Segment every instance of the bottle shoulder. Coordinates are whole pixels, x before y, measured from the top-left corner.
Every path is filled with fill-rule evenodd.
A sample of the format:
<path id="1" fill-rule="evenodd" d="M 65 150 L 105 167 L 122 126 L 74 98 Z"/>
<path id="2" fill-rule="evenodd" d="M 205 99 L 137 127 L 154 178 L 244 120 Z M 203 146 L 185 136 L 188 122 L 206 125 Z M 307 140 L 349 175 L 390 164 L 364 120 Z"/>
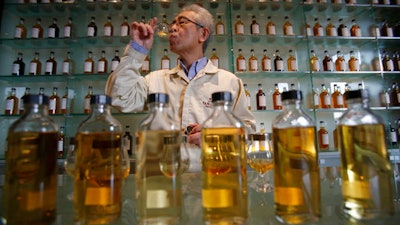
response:
<path id="1" fill-rule="evenodd" d="M 315 127 L 315 124 L 311 117 L 304 112 L 304 111 L 300 109 L 295 109 L 297 110 L 283 110 L 274 120 L 272 124 L 272 127 L 281 129 L 285 128 L 296 127 Z"/>
<path id="2" fill-rule="evenodd" d="M 373 113 L 369 108 L 357 108 L 355 109 L 350 109 L 348 110 L 340 117 L 338 125 L 343 125 L 352 126 L 366 124 L 383 124 L 382 119 L 378 116 Z"/>
<path id="3" fill-rule="evenodd" d="M 48 116 L 43 116 L 39 114 L 24 114 L 19 118 L 14 122 L 14 123 L 10 125 L 9 130 L 9 132 L 41 132 L 39 133 L 55 132 L 59 129 L 57 124 Z"/>

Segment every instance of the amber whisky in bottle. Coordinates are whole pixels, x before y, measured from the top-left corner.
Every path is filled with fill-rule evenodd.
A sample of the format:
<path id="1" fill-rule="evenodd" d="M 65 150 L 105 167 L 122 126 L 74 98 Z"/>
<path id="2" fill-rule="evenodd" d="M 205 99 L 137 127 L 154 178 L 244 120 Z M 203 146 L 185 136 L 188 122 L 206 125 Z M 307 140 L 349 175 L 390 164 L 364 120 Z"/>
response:
<path id="1" fill-rule="evenodd" d="M 249 58 L 248 65 L 249 63 L 249 71 L 253 72 L 257 72 L 258 70 L 258 60 L 256 56 L 254 55 L 254 51 L 255 50 L 251 49 L 251 54 Z"/>
<path id="2" fill-rule="evenodd" d="M 350 30 L 350 32 L 351 36 L 356 37 L 360 37 L 362 36 L 362 32 L 361 29 L 358 24 L 357 24 L 355 19 L 352 19 L 352 26 Z"/>
<path id="3" fill-rule="evenodd" d="M 84 99 L 84 112 L 85 114 L 89 114 L 91 110 L 90 100 L 93 94 L 93 87 L 91 86 L 88 87 L 88 92 Z"/>
<path id="4" fill-rule="evenodd" d="M 287 60 L 287 63 L 288 71 L 298 71 L 297 61 L 296 58 L 293 53 L 293 50 L 289 50 L 289 56 Z"/>
<path id="5" fill-rule="evenodd" d="M 48 38 L 58 38 L 59 36 L 60 31 L 58 26 L 57 23 L 57 18 L 53 18 L 53 22 L 52 23 L 48 28 Z"/>
<path id="6" fill-rule="evenodd" d="M 289 36 L 293 36 L 294 34 L 293 27 L 290 21 L 289 22 L 289 17 L 287 16 L 285 16 L 285 22 L 283 26 L 283 34 Z"/>
<path id="7" fill-rule="evenodd" d="M 266 110 L 266 96 L 263 90 L 262 85 L 260 82 L 258 85 L 258 91 L 256 95 L 256 100 L 257 110 Z"/>
<path id="8" fill-rule="evenodd" d="M 238 49 L 238 55 L 236 59 L 236 71 L 239 72 L 245 72 L 246 70 L 246 60 L 242 53 L 242 49 Z"/>
<path id="9" fill-rule="evenodd" d="M 119 64 L 120 63 L 119 50 L 115 50 L 114 56 L 111 62 L 111 72 L 115 71 L 116 68 Z"/>
<path id="10" fill-rule="evenodd" d="M 54 58 L 54 52 L 52 51 L 51 50 L 50 55 L 49 59 L 46 61 L 45 68 L 45 74 L 48 75 L 55 75 L 57 72 L 57 63 L 55 59 Z"/>
<path id="11" fill-rule="evenodd" d="M 101 56 L 98 61 L 97 68 L 97 73 L 102 74 L 107 73 L 108 69 L 108 60 L 107 60 L 105 55 L 105 51 L 104 50 L 101 52 Z"/>
<path id="12" fill-rule="evenodd" d="M 350 71 L 360 71 L 360 63 L 358 59 L 355 55 L 354 51 L 350 51 L 350 58 L 348 62 L 349 70 Z"/>
<path id="13" fill-rule="evenodd" d="M 14 115 L 18 114 L 19 100 L 17 96 L 16 95 L 16 88 L 11 88 L 11 91 L 9 95 L 6 99 L 6 103 L 5 114 L 8 115 Z"/>
<path id="14" fill-rule="evenodd" d="M 387 51 L 383 51 L 383 57 L 382 62 L 383 70 L 386 71 L 393 71 L 394 69 L 394 64 L 392 59 L 390 58 L 388 53 L 385 52 Z"/>
<path id="15" fill-rule="evenodd" d="M 276 27 L 274 23 L 271 19 L 271 16 L 268 16 L 267 19 L 268 21 L 266 25 L 266 34 L 269 35 L 276 35 Z"/>
<path id="16" fill-rule="evenodd" d="M 164 54 L 162 58 L 161 59 L 161 69 L 170 69 L 170 59 L 168 55 L 168 50 L 166 49 L 164 49 Z"/>
<path id="17" fill-rule="evenodd" d="M 282 108 L 281 93 L 279 89 L 278 84 L 274 84 L 274 91 L 272 95 L 273 105 L 273 109 L 276 110 L 281 110 Z"/>
<path id="18" fill-rule="evenodd" d="M 95 17 L 91 17 L 91 21 L 89 23 L 87 27 L 87 36 L 89 37 L 93 37 L 97 36 L 97 26 L 95 22 Z"/>
<path id="19" fill-rule="evenodd" d="M 73 61 L 71 59 L 70 53 L 71 54 L 68 50 L 67 55 L 63 62 L 62 69 L 62 74 L 64 75 L 68 75 L 73 74 Z"/>
<path id="20" fill-rule="evenodd" d="M 32 26 L 32 28 L 31 33 L 32 31 L 31 37 L 36 39 L 39 38 L 43 38 L 43 27 L 41 25 L 41 20 L 42 19 L 38 18 L 35 25 Z"/>
<path id="21" fill-rule="evenodd" d="M 50 115 L 59 114 L 60 112 L 60 105 L 61 101 L 60 98 L 57 93 L 58 89 L 57 87 L 53 87 L 53 92 L 51 96 L 49 98 L 49 113 Z"/>
<path id="22" fill-rule="evenodd" d="M 72 17 L 69 17 L 68 20 L 67 24 L 65 24 L 63 31 L 63 37 L 66 38 L 71 38 L 72 36 Z"/>
<path id="23" fill-rule="evenodd" d="M 219 67 L 219 58 L 217 54 L 216 55 L 216 50 L 214 47 L 212 50 L 212 54 L 210 58 L 211 62 L 215 65 L 213 66 Z"/>
<path id="24" fill-rule="evenodd" d="M 217 22 L 215 26 L 215 29 L 216 35 L 224 35 L 225 33 L 225 26 L 223 22 L 222 21 L 221 15 L 218 15 L 217 18 Z"/>
<path id="25" fill-rule="evenodd" d="M 324 36 L 323 32 L 324 30 L 321 24 L 319 23 L 318 18 L 315 18 L 314 20 L 315 22 L 313 28 L 313 32 L 314 36 Z"/>
<path id="26" fill-rule="evenodd" d="M 344 101 L 343 96 L 340 90 L 340 87 L 335 84 L 334 86 L 334 90 L 331 96 L 332 98 L 332 107 L 335 108 L 344 108 Z"/>
<path id="27" fill-rule="evenodd" d="M 311 59 L 310 57 L 311 70 L 316 72 L 320 71 L 320 63 L 319 59 L 316 55 L 314 50 L 311 50 Z"/>
<path id="28" fill-rule="evenodd" d="M 35 52 L 35 55 L 33 60 L 31 60 L 29 67 L 29 75 L 40 75 L 41 73 L 41 65 L 42 65 L 39 59 L 39 53 L 37 52 Z"/>
<path id="29" fill-rule="evenodd" d="M 274 67 L 275 71 L 283 71 L 284 69 L 284 64 L 283 60 L 280 55 L 279 50 L 276 50 L 275 55 L 274 63 Z"/>
<path id="30" fill-rule="evenodd" d="M 247 84 L 243 84 L 245 92 L 246 99 L 247 103 L 247 106 L 248 110 L 251 110 L 251 95 L 248 89 L 248 88 Z"/>
<path id="31" fill-rule="evenodd" d="M 263 53 L 263 58 L 261 59 L 262 71 L 271 71 L 272 69 L 271 60 L 272 59 L 268 56 L 266 48 L 265 50 L 264 48 Z"/>
<path id="32" fill-rule="evenodd" d="M 342 53 L 340 52 L 342 51 L 337 51 L 337 59 L 335 61 L 335 65 L 336 71 L 345 71 L 346 69 L 346 62 Z"/>
<path id="33" fill-rule="evenodd" d="M 241 16 L 239 15 L 237 15 L 237 19 L 235 23 L 235 33 L 236 35 L 240 35 L 244 34 L 244 25 L 241 19 Z"/>
<path id="34" fill-rule="evenodd" d="M 87 58 L 84 62 L 84 74 L 93 74 L 94 70 L 94 62 L 92 58 L 92 51 L 90 51 L 88 52 L 88 56 Z"/>
<path id="35" fill-rule="evenodd" d="M 329 150 L 329 133 L 326 129 L 326 125 L 324 121 L 320 121 L 320 127 L 317 133 L 318 137 L 318 142 L 319 150 L 321 151 L 325 151 Z"/>
<path id="36" fill-rule="evenodd" d="M 321 85 L 322 89 L 320 93 L 320 108 L 331 108 L 331 98 L 330 94 L 326 88 L 325 84 L 323 84 Z"/>
<path id="37" fill-rule="evenodd" d="M 259 25 L 256 20 L 256 16 L 254 14 L 252 17 L 252 22 L 250 28 L 250 34 L 255 35 L 261 34 L 260 33 Z"/>
<path id="38" fill-rule="evenodd" d="M 335 66 L 334 65 L 332 58 L 330 56 L 328 51 L 326 49 L 324 52 L 323 67 L 324 71 L 334 71 Z"/>
<path id="39" fill-rule="evenodd" d="M 103 36 L 107 37 L 112 36 L 113 36 L 113 30 L 114 32 L 113 26 L 111 22 L 111 17 L 109 16 L 108 15 L 106 23 L 104 24 L 103 31 Z"/>
<path id="40" fill-rule="evenodd" d="M 128 17 L 126 16 L 125 15 L 122 23 L 120 26 L 120 35 L 121 37 L 125 37 L 130 35 L 130 26 L 128 22 Z"/>
<path id="41" fill-rule="evenodd" d="M 328 18 L 327 21 L 328 23 L 326 27 L 326 35 L 329 36 L 338 36 L 336 27 L 335 26 L 331 21 L 331 18 Z"/>
<path id="42" fill-rule="evenodd" d="M 24 18 L 20 18 L 20 20 L 19 24 L 16 25 L 14 34 L 14 38 L 18 39 L 21 38 L 26 38 L 27 32 L 26 28 L 24 24 L 25 21 Z"/>

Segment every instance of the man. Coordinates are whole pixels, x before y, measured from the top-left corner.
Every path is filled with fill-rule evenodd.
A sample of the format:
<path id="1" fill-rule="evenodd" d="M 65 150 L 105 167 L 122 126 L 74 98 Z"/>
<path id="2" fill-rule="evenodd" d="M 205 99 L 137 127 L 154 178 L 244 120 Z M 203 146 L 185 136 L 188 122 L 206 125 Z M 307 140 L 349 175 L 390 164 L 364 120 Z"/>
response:
<path id="1" fill-rule="evenodd" d="M 233 103 L 232 107 L 233 113 L 243 121 L 250 132 L 255 131 L 255 119 L 247 107 L 245 92 L 241 79 L 230 72 L 217 68 L 204 55 L 213 30 L 214 23 L 212 15 L 205 9 L 195 4 L 183 8 L 170 25 L 169 43 L 171 51 L 179 56 L 179 65 L 174 68 L 154 71 L 143 77 L 139 74 L 142 64 L 153 43 L 157 18 L 152 19 L 147 23 L 132 22 L 132 40 L 125 50 L 119 65 L 110 76 L 106 85 L 106 94 L 112 96 L 112 104 L 123 112 L 129 112 L 142 111 L 145 106 L 147 94 L 157 92 L 163 92 L 169 95 L 172 117 L 180 121 L 182 129 L 191 128 L 188 138 L 190 143 L 200 146 L 201 138 L 201 125 L 210 115 L 212 111 L 211 94 L 218 91 L 230 91 L 233 96 Z"/>

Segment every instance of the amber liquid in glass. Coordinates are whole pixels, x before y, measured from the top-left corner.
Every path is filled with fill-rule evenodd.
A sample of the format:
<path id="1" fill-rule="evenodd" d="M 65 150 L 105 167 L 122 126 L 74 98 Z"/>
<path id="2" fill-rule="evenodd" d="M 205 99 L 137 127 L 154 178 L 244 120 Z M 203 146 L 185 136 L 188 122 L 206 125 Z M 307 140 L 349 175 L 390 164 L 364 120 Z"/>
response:
<path id="1" fill-rule="evenodd" d="M 321 216 L 320 205 L 320 182 L 318 158 L 316 147 L 315 136 L 316 131 L 315 127 L 296 127 L 283 129 L 273 128 L 273 145 L 275 161 L 274 170 L 274 194 L 276 214 L 280 221 L 284 221 L 289 224 L 295 224 L 318 220 Z"/>
<path id="2" fill-rule="evenodd" d="M 3 196 L 3 206 L 4 214 L 8 224 L 54 224 L 56 219 L 57 195 L 57 142 L 58 132 L 41 133 L 33 132 L 15 132 L 8 135 L 8 148 L 6 156 L 6 179 L 4 183 Z"/>
<path id="3" fill-rule="evenodd" d="M 117 219 L 120 216 L 122 207 L 122 182 L 127 174 L 121 163 L 120 153 L 122 146 L 121 134 L 117 133 L 107 132 L 85 133 L 81 132 L 76 135 L 76 160 L 74 174 L 74 209 L 76 217 L 81 221 L 85 221 L 85 224 L 106 224 Z"/>

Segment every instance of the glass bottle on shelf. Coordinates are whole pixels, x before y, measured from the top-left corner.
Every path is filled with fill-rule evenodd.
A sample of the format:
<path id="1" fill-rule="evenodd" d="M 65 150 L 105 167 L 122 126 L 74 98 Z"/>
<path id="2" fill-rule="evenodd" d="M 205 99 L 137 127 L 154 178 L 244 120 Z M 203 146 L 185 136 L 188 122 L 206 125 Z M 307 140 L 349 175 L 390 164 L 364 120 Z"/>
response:
<path id="1" fill-rule="evenodd" d="M 24 98 L 24 113 L 21 117 L 11 124 L 8 130 L 7 139 L 8 143 L 5 156 L 5 176 L 3 190 L 3 200 L 4 210 L 3 215 L 8 224 L 52 224 L 56 223 L 57 217 L 57 176 L 58 172 L 57 167 L 57 147 L 58 127 L 48 115 L 48 96 L 34 95 L 31 94 Z M 23 201 L 24 207 L 20 206 Z"/>
<path id="2" fill-rule="evenodd" d="M 5 115 L 17 115 L 19 111 L 18 106 L 19 108 L 19 100 L 17 96 L 16 95 L 16 88 L 11 88 L 10 94 L 7 96 L 6 100 Z"/>
<path id="3" fill-rule="evenodd" d="M 40 86 L 38 94 L 40 95 L 44 95 L 44 89 L 45 88 L 41 87 Z"/>
<path id="4" fill-rule="evenodd" d="M 339 20 L 339 25 L 337 29 L 338 30 L 337 34 L 338 32 L 338 36 L 342 36 L 346 37 L 350 36 L 350 34 L 349 30 L 345 24 L 344 25 L 343 20 L 341 17 Z"/>
<path id="5" fill-rule="evenodd" d="M 59 114 L 60 112 L 60 106 L 61 100 L 57 93 L 58 89 L 57 87 L 53 87 L 53 92 L 51 96 L 49 98 L 49 113 L 50 115 Z"/>
<path id="6" fill-rule="evenodd" d="M 87 36 L 89 37 L 93 37 L 97 36 L 97 26 L 95 22 L 95 17 L 93 16 L 92 15 L 91 20 L 88 25 L 87 28 Z"/>
<path id="7" fill-rule="evenodd" d="M 282 93 L 283 110 L 272 122 L 272 130 L 274 158 L 274 188 L 275 214 L 279 221 L 289 224 L 297 224 L 317 221 L 321 215 L 321 201 L 320 180 L 318 154 L 316 143 L 316 127 L 314 122 L 304 111 L 302 107 L 302 92 L 298 90 L 291 90 Z M 291 195 L 290 199 L 297 199 L 294 202 L 287 199 L 288 190 L 290 190 Z"/>
<path id="8" fill-rule="evenodd" d="M 109 224 L 119 219 L 122 211 L 122 187 L 123 181 L 129 174 L 130 167 L 129 162 L 129 158 L 122 146 L 123 129 L 120 123 L 111 115 L 111 97 L 104 95 L 93 95 L 90 100 L 91 108 L 89 116 L 79 124 L 75 138 L 76 144 L 76 148 L 74 176 L 74 210 L 77 223 L 82 224 Z"/>
<path id="9" fill-rule="evenodd" d="M 393 61 L 389 56 L 389 54 L 385 51 L 384 50 L 382 54 L 383 56 L 382 62 L 383 70 L 386 71 L 394 71 L 394 65 Z"/>
<path id="10" fill-rule="evenodd" d="M 335 84 L 334 85 L 334 89 L 332 95 L 331 94 L 332 100 L 332 107 L 335 108 L 344 108 L 344 103 L 343 94 L 341 92 L 340 87 Z"/>
<path id="11" fill-rule="evenodd" d="M 263 58 L 261 59 L 262 71 L 271 71 L 272 69 L 271 58 L 267 55 L 267 51 L 265 48 L 263 51 Z"/>
<path id="12" fill-rule="evenodd" d="M 279 89 L 278 84 L 274 84 L 274 91 L 272 95 L 273 105 L 273 109 L 276 110 L 281 110 L 282 108 L 282 106 L 281 93 Z"/>
<path id="13" fill-rule="evenodd" d="M 201 144 L 202 154 L 201 158 L 203 175 L 202 184 L 202 193 L 203 217 L 206 224 L 217 224 L 223 221 L 228 224 L 234 224 L 234 221 L 245 221 L 248 216 L 247 178 L 245 172 L 247 167 L 246 156 L 246 135 L 245 128 L 242 122 L 231 112 L 232 96 L 231 92 L 217 92 L 212 94 L 213 111 L 211 115 L 202 125 L 201 140 Z M 215 195 L 221 193 L 222 190 L 226 199 L 236 199 L 227 205 L 225 199 L 215 199 Z M 217 205 L 219 210 L 213 210 Z M 221 214 L 222 209 L 225 213 Z"/>
<path id="14" fill-rule="evenodd" d="M 256 16 L 254 14 L 252 17 L 252 22 L 250 28 L 250 34 L 253 35 L 259 35 L 260 33 L 259 25 L 256 20 Z"/>
<path id="15" fill-rule="evenodd" d="M 57 18 L 53 18 L 53 22 L 52 23 L 48 28 L 48 38 L 58 38 L 59 36 L 59 28 L 57 24 Z"/>
<path id="16" fill-rule="evenodd" d="M 239 15 L 237 15 L 237 19 L 235 23 L 235 33 L 236 35 L 240 35 L 244 34 L 244 25 L 241 19 L 241 16 Z"/>
<path id="17" fill-rule="evenodd" d="M 305 34 L 308 38 L 309 37 L 313 35 L 313 32 L 311 27 L 307 22 L 305 25 Z"/>
<path id="18" fill-rule="evenodd" d="M 347 108 L 346 101 L 346 96 L 348 91 L 350 91 L 350 87 L 349 84 L 346 83 L 344 88 L 344 92 L 342 96 L 343 96 L 343 104 L 344 108 Z"/>
<path id="19" fill-rule="evenodd" d="M 258 60 L 256 56 L 254 54 L 254 49 L 250 49 L 252 50 L 249 52 L 251 52 L 248 63 L 249 67 L 249 71 L 253 72 L 257 72 L 258 70 Z"/>
<path id="20" fill-rule="evenodd" d="M 317 135 L 318 133 L 318 139 L 319 151 L 325 151 L 329 150 L 329 133 L 326 129 L 326 125 L 324 121 L 320 121 L 320 125 Z"/>
<path id="21" fill-rule="evenodd" d="M 57 63 L 55 59 L 54 58 L 54 52 L 52 51 L 51 50 L 49 58 L 46 62 L 45 67 L 45 74 L 48 75 L 55 75 L 57 72 Z"/>
<path id="22" fill-rule="evenodd" d="M 320 108 L 320 99 L 319 94 L 320 96 L 319 89 L 317 88 L 313 88 L 313 105 L 314 109 L 316 109 Z"/>
<path id="23" fill-rule="evenodd" d="M 97 66 L 97 73 L 102 74 L 107 73 L 108 69 L 108 60 L 107 60 L 105 55 L 105 51 L 104 50 L 101 52 L 101 56 L 98 61 Z"/>
<path id="24" fill-rule="evenodd" d="M 36 25 L 35 23 L 32 27 L 31 34 L 31 38 L 35 38 L 35 39 L 39 38 L 43 38 L 43 27 L 41 25 L 41 20 L 39 17 L 36 21 Z"/>
<path id="25" fill-rule="evenodd" d="M 274 63 L 274 67 L 275 71 L 283 71 L 284 69 L 284 63 L 282 58 L 281 58 L 279 50 L 276 50 L 275 55 Z"/>
<path id="26" fill-rule="evenodd" d="M 395 53 L 394 51 L 393 58 L 394 71 L 400 71 L 400 53 L 396 51 Z"/>
<path id="27" fill-rule="evenodd" d="M 261 122 L 259 126 L 259 132 L 257 133 L 261 134 L 265 134 L 266 132 L 266 130 L 264 122 Z"/>
<path id="28" fill-rule="evenodd" d="M 62 70 L 62 74 L 65 75 L 69 75 L 73 74 L 73 62 L 71 58 L 71 52 L 68 51 L 66 57 L 63 62 Z"/>
<path id="29" fill-rule="evenodd" d="M 244 85 L 245 94 L 248 108 L 248 110 L 251 110 L 251 95 L 248 89 L 248 87 L 246 83 L 242 85 Z"/>
<path id="30" fill-rule="evenodd" d="M 70 101 L 68 97 L 69 88 L 67 86 L 66 89 L 65 93 L 62 97 L 60 103 L 60 113 L 63 114 L 67 114 L 69 109 L 70 109 L 71 102 Z"/>
<path id="31" fill-rule="evenodd" d="M 114 56 L 112 60 L 111 61 L 111 72 L 115 71 L 116 68 L 119 64 L 120 63 L 119 50 L 115 50 Z"/>
<path id="32" fill-rule="evenodd" d="M 327 21 L 328 23 L 326 27 L 326 35 L 329 36 L 338 36 L 337 30 L 335 25 L 331 22 L 331 18 L 327 18 Z"/>
<path id="33" fill-rule="evenodd" d="M 108 37 L 113 36 L 113 26 L 111 22 L 111 17 L 109 16 L 108 15 L 107 20 L 103 27 L 103 36 Z"/>
<path id="34" fill-rule="evenodd" d="M 89 114 L 91 112 L 91 108 L 90 104 L 91 98 L 93 94 L 93 88 L 92 86 L 88 86 L 88 92 L 86 96 L 84 98 L 84 112 L 85 114 Z"/>
<path id="35" fill-rule="evenodd" d="M 24 95 L 20 97 L 22 98 L 19 99 L 20 106 L 19 107 L 19 114 L 23 114 L 24 113 L 24 109 L 23 98 L 28 95 L 30 95 L 30 87 L 26 87 L 25 90 Z"/>
<path id="36" fill-rule="evenodd" d="M 148 55 L 146 55 L 145 60 L 143 62 L 141 69 L 141 74 L 146 74 L 150 72 L 150 59 Z"/>
<path id="37" fill-rule="evenodd" d="M 16 25 L 14 33 L 14 38 L 18 39 L 22 38 L 26 38 L 27 34 L 27 32 L 24 22 L 25 22 L 24 18 L 20 18 L 20 20 L 19 24 Z"/>
<path id="38" fill-rule="evenodd" d="M 125 37 L 130 35 L 130 26 L 128 22 L 128 17 L 126 16 L 125 15 L 122 23 L 120 26 L 120 35 L 121 37 Z"/>
<path id="39" fill-rule="evenodd" d="M 169 98 L 167 94 L 161 93 L 153 93 L 148 95 L 147 100 L 149 108 L 149 113 L 139 124 L 136 134 L 137 139 L 136 160 L 143 163 L 136 164 L 136 213 L 139 223 L 144 224 L 153 223 L 150 221 L 156 221 L 162 224 L 177 224 L 181 216 L 182 200 L 181 178 L 183 166 L 180 156 L 181 136 L 180 127 L 177 121 L 170 117 L 169 110 Z M 151 204 L 147 199 L 152 198 Z M 159 190 L 153 193 L 153 190 Z M 163 193 L 171 193 L 166 195 Z"/>
<path id="40" fill-rule="evenodd" d="M 320 63 L 319 59 L 316 55 L 314 50 L 311 50 L 311 59 L 310 57 L 311 70 L 316 72 L 320 71 Z"/>
<path id="41" fill-rule="evenodd" d="M 123 145 L 124 149 L 128 154 L 130 157 L 133 153 L 133 137 L 130 132 L 130 127 L 131 126 L 127 125 L 125 127 L 125 132 L 123 136 Z"/>
<path id="42" fill-rule="evenodd" d="M 322 88 L 319 97 L 320 95 L 320 108 L 331 108 L 331 98 L 330 94 L 326 88 L 325 84 L 321 84 L 321 88 Z"/>
<path id="43" fill-rule="evenodd" d="M 236 59 L 236 71 L 239 72 L 245 72 L 246 70 L 246 60 L 242 53 L 242 49 L 238 49 L 238 55 Z"/>
<path id="44" fill-rule="evenodd" d="M 266 34 L 269 35 L 276 35 L 276 27 L 274 23 L 271 18 L 271 16 L 268 16 L 267 19 L 268 23 L 267 21 L 266 28 Z"/>
<path id="45" fill-rule="evenodd" d="M 392 181 L 393 173 L 386 148 L 385 127 L 381 119 L 372 112 L 369 107 L 369 100 L 367 90 L 355 90 L 348 92 L 346 98 L 348 109 L 339 120 L 338 127 L 338 144 L 342 165 L 341 170 L 343 201 L 343 211 L 346 215 L 358 220 L 378 218 L 382 216 L 386 216 L 393 215 L 394 211 L 393 190 Z"/>
<path id="46" fill-rule="evenodd" d="M 92 57 L 92 51 L 88 51 L 88 56 L 86 60 L 85 58 L 84 65 L 84 74 L 93 74 L 94 72 L 94 61 Z"/>
<path id="47" fill-rule="evenodd" d="M 212 50 L 212 54 L 210 58 L 211 62 L 215 65 L 213 66 L 219 67 L 219 58 L 217 54 L 216 55 L 216 50 L 214 47 Z"/>
<path id="48" fill-rule="evenodd" d="M 17 59 L 13 62 L 12 69 L 12 75 L 17 76 L 23 76 L 25 72 L 25 63 L 23 61 L 23 53 L 19 52 L 18 53 Z"/>
<path id="49" fill-rule="evenodd" d="M 283 34 L 287 36 L 291 36 L 295 35 L 293 29 L 292 23 L 289 21 L 289 17 L 287 16 L 285 16 L 284 19 L 285 19 L 285 23 L 283 25 Z"/>
<path id="50" fill-rule="evenodd" d="M 336 71 L 345 71 L 346 69 L 346 62 L 342 53 L 340 52 L 342 51 L 337 51 L 337 59 L 335 61 L 335 65 Z"/>
<path id="51" fill-rule="evenodd" d="M 314 20 L 315 22 L 313 28 L 313 32 L 314 36 L 324 36 L 323 30 L 324 32 L 323 26 L 319 23 L 318 18 L 315 18 Z"/>
<path id="52" fill-rule="evenodd" d="M 358 24 L 357 24 L 355 19 L 352 19 L 352 26 L 350 30 L 351 36 L 356 37 L 360 37 L 362 36 L 362 32 L 361 29 Z"/>
<path id="53" fill-rule="evenodd" d="M 288 71 L 298 71 L 297 60 L 293 53 L 293 50 L 290 49 L 289 52 L 289 56 L 287 60 L 287 63 Z"/>
<path id="54" fill-rule="evenodd" d="M 355 55 L 354 51 L 350 51 L 350 58 L 348 62 L 349 67 L 349 71 L 360 71 L 360 63 L 358 59 Z"/>
<path id="55" fill-rule="evenodd" d="M 71 38 L 72 36 L 72 17 L 69 17 L 68 20 L 67 24 L 65 24 L 63 31 L 63 37 L 66 38 Z"/>
<path id="56" fill-rule="evenodd" d="M 381 30 L 381 35 L 385 37 L 391 37 L 395 36 L 393 34 L 393 29 L 389 24 L 387 21 L 388 20 L 384 20 Z"/>
<path id="57" fill-rule="evenodd" d="M 221 15 L 218 15 L 217 18 L 217 22 L 215 26 L 215 29 L 216 35 L 224 35 L 225 33 L 225 26 L 223 22 L 222 21 Z"/>
<path id="58" fill-rule="evenodd" d="M 161 69 L 170 69 L 170 59 L 168 55 L 168 50 L 166 49 L 164 49 L 164 54 L 162 58 L 161 59 Z"/>
<path id="59" fill-rule="evenodd" d="M 335 66 L 331 57 L 330 56 L 328 51 L 326 50 L 325 49 L 324 53 L 323 66 L 324 71 L 334 71 Z"/>
<path id="60" fill-rule="evenodd" d="M 394 126 L 393 127 L 391 122 L 389 122 L 389 136 L 390 140 L 389 140 L 391 145 L 393 146 L 397 146 L 398 143 L 397 130 Z"/>
<path id="61" fill-rule="evenodd" d="M 400 87 L 399 87 L 397 82 L 393 82 L 392 85 L 390 95 L 390 106 L 400 106 Z"/>
<path id="62" fill-rule="evenodd" d="M 260 82 L 258 85 L 258 91 L 256 95 L 256 102 L 257 110 L 266 110 L 266 96 L 263 90 L 262 84 Z"/>
<path id="63" fill-rule="evenodd" d="M 42 65 L 39 59 L 39 53 L 37 52 L 36 51 L 34 57 L 31 61 L 29 67 L 29 75 L 40 75 L 41 73 L 41 65 Z"/>
<path id="64" fill-rule="evenodd" d="M 60 126 L 57 140 L 57 158 L 59 159 L 63 159 L 64 157 L 64 145 L 65 133 L 64 135 L 65 128 L 64 126 Z"/>

